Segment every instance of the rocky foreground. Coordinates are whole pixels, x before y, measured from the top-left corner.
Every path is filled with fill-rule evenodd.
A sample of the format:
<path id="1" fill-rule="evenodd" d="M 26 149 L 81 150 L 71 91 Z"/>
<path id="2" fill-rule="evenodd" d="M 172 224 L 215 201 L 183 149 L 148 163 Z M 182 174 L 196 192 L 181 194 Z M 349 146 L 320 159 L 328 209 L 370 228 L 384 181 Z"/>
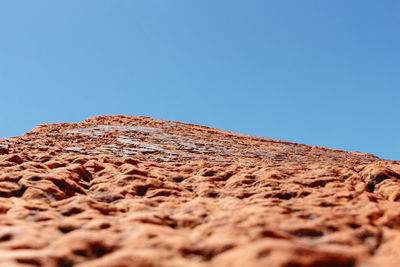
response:
<path id="1" fill-rule="evenodd" d="M 26 135 L 0 140 L 0 266 L 260 266 L 400 266 L 400 162 L 379 159 L 373 155 L 314 147 L 265 138 L 253 137 L 201 126 L 156 120 L 145 117 L 117 116 L 97 116 L 78 123 L 64 123 L 40 125 Z"/>

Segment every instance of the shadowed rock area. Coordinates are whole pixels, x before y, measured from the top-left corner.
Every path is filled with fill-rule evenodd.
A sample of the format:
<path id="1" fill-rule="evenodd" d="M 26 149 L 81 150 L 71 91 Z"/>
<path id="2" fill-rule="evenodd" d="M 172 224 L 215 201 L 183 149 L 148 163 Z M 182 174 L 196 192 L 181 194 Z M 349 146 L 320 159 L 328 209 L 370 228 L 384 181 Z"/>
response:
<path id="1" fill-rule="evenodd" d="M 282 266 L 291 267 L 298 266 L 400 266 L 400 162 L 384 160 L 369 154 L 342 151 L 238 134 L 202 126 L 131 116 L 97 116 L 78 123 L 63 123 L 40 125 L 23 136 L 0 140 L 0 266 L 97 266 Z"/>

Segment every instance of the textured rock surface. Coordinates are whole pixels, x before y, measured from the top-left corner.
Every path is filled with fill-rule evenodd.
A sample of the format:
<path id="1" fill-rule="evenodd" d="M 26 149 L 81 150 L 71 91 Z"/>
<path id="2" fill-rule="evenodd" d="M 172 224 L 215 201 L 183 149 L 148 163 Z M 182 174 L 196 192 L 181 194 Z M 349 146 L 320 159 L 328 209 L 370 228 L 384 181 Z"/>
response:
<path id="1" fill-rule="evenodd" d="M 156 120 L 144 117 L 114 116 L 98 116 L 76 124 L 59 123 L 39 126 L 23 136 L 0 140 L 0 266 L 364 266 L 400 266 L 400 162 L 382 160 L 372 155 L 313 147 L 270 139 L 247 136 L 201 126 Z"/>

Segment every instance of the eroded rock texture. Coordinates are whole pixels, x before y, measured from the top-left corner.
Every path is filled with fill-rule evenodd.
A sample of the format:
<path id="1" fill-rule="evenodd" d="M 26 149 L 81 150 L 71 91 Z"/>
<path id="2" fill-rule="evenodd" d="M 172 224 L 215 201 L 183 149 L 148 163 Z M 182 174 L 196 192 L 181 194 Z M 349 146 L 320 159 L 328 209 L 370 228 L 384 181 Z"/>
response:
<path id="1" fill-rule="evenodd" d="M 156 120 L 144 117 L 114 116 L 98 116 L 76 124 L 59 123 L 39 126 L 23 136 L 0 140 L 0 266 L 247 266 L 400 266 L 400 163 L 380 159 L 372 155 L 335 150 L 237 134 L 201 126 Z"/>

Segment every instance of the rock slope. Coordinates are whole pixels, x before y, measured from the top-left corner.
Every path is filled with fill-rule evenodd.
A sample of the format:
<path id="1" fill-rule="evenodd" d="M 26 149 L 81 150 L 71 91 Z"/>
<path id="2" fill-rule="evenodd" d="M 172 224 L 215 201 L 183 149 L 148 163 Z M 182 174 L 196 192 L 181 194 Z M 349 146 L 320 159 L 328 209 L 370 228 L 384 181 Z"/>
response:
<path id="1" fill-rule="evenodd" d="M 130 116 L 97 116 L 78 123 L 62 123 L 42 125 L 22 136 L 0 140 L 0 266 L 247 266 L 400 266 L 400 162 L 379 159 L 373 155 L 314 147 L 271 139 L 243 135 L 201 126 Z"/>

